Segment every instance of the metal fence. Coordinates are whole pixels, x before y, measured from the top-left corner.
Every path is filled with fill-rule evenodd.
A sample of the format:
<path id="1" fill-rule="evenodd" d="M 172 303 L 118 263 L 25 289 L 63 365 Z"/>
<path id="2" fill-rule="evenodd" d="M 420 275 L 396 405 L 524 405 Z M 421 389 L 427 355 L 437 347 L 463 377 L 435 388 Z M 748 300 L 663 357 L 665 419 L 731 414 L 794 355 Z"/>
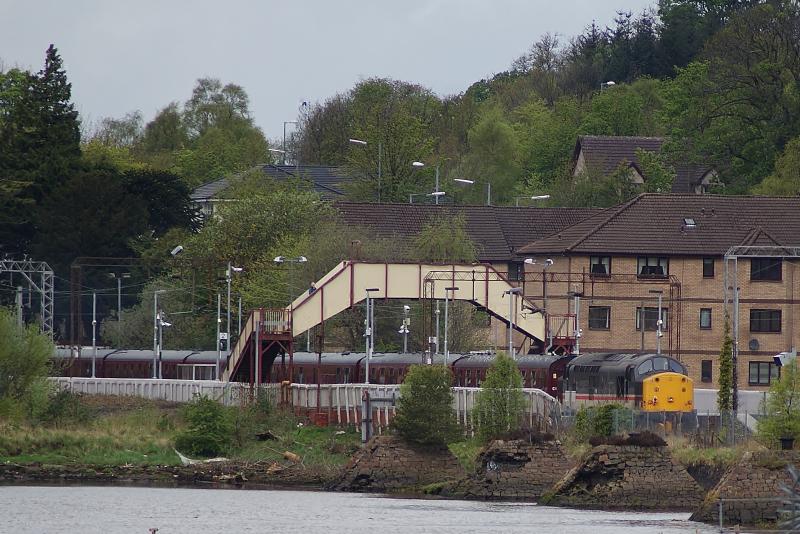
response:
<path id="1" fill-rule="evenodd" d="M 282 404 L 290 407 L 299 415 L 325 414 L 326 421 L 337 425 L 358 426 L 362 421 L 362 400 L 366 391 L 371 398 L 400 399 L 400 385 L 334 384 L 315 385 L 309 384 L 262 384 L 257 391 L 247 384 L 226 382 L 181 380 L 55 377 L 51 379 L 57 386 L 77 393 L 142 397 L 148 399 L 182 403 L 189 402 L 199 395 L 205 395 L 228 406 L 244 404 L 257 396 L 266 395 L 273 405 Z M 561 419 L 560 404 L 542 390 L 527 388 L 522 390 L 525 403 L 524 426 L 532 429 L 553 431 L 559 427 Z M 481 388 L 452 387 L 454 416 L 460 424 L 471 431 L 474 427 L 473 411 Z M 385 429 L 396 413 L 396 402 L 383 402 L 372 410 L 371 420 L 376 433 Z"/>

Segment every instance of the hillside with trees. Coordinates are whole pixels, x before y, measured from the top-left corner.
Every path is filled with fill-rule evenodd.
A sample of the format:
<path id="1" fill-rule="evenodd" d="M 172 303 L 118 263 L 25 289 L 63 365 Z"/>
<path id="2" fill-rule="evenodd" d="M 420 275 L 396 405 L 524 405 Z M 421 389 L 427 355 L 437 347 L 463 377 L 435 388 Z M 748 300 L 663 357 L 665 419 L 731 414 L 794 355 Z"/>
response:
<path id="1" fill-rule="evenodd" d="M 460 94 L 441 96 L 413 82 L 374 78 L 360 81 L 351 89 L 307 108 L 298 118 L 300 130 L 287 147 L 290 162 L 341 166 L 356 178 L 346 190 L 348 200 L 406 202 L 410 193 L 430 192 L 437 167 L 449 203 L 484 203 L 490 186 L 492 204 L 511 205 L 518 196 L 549 194 L 551 206 L 611 206 L 643 191 L 668 191 L 678 162 L 693 162 L 713 167 L 719 176 L 714 191 L 725 194 L 800 194 L 800 6 L 791 0 L 661 0 L 641 15 L 623 12 L 607 25 L 594 21 L 578 36 L 543 35 L 509 65 L 508 70 L 472 84 Z M 107 269 L 86 270 L 80 289 L 84 308 L 99 290 L 98 315 L 104 319 L 102 339 L 118 344 L 149 345 L 154 289 L 169 289 L 162 302 L 177 311 L 166 346 L 207 347 L 227 261 L 246 268 L 232 283 L 245 307 L 281 304 L 347 255 L 353 242 L 370 243 L 360 252 L 364 258 L 393 259 L 397 254 L 388 243 L 362 238 L 360 229 L 344 227 L 316 194 L 296 184 L 270 184 L 248 169 L 271 160 L 268 141 L 253 121 L 249 96 L 242 86 L 208 77 L 199 79 L 183 101 L 167 103 L 149 123 L 136 111 L 92 125 L 82 124 L 71 100 L 71 86 L 58 50 L 50 45 L 40 72 L 11 69 L 0 73 L 0 253 L 48 261 L 56 270 L 56 315 L 63 340 L 70 266 L 79 257 L 129 258 L 121 318 L 116 316 L 116 285 Z M 648 180 L 637 187 L 624 174 L 572 176 L 575 142 L 582 135 L 664 137 L 662 152 L 637 155 Z M 233 183 L 218 217 L 201 227 L 188 196 L 194 187 L 225 176 Z M 299 254 L 312 249 L 317 253 L 302 268 L 275 267 L 273 256 Z M 341 343 L 360 344 L 360 317 L 342 317 Z M 463 254 L 421 237 L 419 248 L 429 258 Z M 2 287 L 0 303 L 13 303 L 15 288 Z M 168 251 L 182 243 L 185 254 L 172 259 Z"/>

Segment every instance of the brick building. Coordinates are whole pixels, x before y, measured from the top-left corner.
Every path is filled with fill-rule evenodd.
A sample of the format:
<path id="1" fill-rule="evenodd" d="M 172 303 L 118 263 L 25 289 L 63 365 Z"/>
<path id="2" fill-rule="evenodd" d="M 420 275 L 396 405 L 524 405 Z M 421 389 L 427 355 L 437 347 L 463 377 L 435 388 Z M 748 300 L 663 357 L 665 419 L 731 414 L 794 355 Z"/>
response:
<path id="1" fill-rule="evenodd" d="M 577 324 L 581 331 L 580 352 L 630 351 L 653 351 L 659 342 L 663 351 L 681 359 L 698 385 L 713 386 L 718 379 L 718 355 L 722 344 L 726 304 L 725 275 L 727 262 L 729 288 L 739 287 L 738 381 L 740 389 L 764 389 L 777 375 L 772 356 L 800 345 L 800 258 L 791 258 L 792 247 L 800 247 L 800 197 L 743 197 L 683 194 L 643 194 L 624 204 L 603 211 L 516 250 L 518 261 L 529 260 L 525 266 L 524 293 L 536 303 L 543 303 L 550 314 L 573 314 L 577 303 L 580 308 Z M 777 257 L 742 257 L 736 263 L 723 259 L 732 247 L 771 247 Z M 552 343 L 575 335 L 571 324 L 551 324 Z M 661 298 L 662 337 L 657 341 L 659 294 Z M 726 294 L 732 301 L 732 288 Z M 733 314 L 731 302 L 726 307 Z"/>

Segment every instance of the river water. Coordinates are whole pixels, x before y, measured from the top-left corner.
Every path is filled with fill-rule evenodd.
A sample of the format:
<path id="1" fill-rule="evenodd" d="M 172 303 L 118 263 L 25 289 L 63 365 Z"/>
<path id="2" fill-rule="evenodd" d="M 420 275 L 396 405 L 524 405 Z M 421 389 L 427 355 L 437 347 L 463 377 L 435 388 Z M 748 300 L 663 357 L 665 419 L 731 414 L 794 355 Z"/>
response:
<path id="1" fill-rule="evenodd" d="M 125 533 L 148 534 L 150 528 L 158 528 L 158 534 L 221 533 L 262 533 L 387 534 L 404 533 L 589 533 L 593 534 L 636 533 L 716 533 L 712 526 L 689 522 L 687 513 L 640 513 L 589 511 L 521 504 L 442 500 L 406 499 L 372 495 L 302 491 L 158 488 L 69 486 L 0 486 L 0 533 L 63 533 L 78 534 Z"/>

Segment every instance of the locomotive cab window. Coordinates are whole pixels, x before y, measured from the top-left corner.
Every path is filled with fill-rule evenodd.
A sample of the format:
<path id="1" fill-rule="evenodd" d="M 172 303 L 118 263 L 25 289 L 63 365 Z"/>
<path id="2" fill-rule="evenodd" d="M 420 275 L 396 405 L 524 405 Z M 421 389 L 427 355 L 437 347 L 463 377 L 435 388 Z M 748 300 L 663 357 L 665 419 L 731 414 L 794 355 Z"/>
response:
<path id="1" fill-rule="evenodd" d="M 637 374 L 642 375 L 649 373 L 653 371 L 653 360 L 647 360 L 639 365 L 637 369 Z"/>

